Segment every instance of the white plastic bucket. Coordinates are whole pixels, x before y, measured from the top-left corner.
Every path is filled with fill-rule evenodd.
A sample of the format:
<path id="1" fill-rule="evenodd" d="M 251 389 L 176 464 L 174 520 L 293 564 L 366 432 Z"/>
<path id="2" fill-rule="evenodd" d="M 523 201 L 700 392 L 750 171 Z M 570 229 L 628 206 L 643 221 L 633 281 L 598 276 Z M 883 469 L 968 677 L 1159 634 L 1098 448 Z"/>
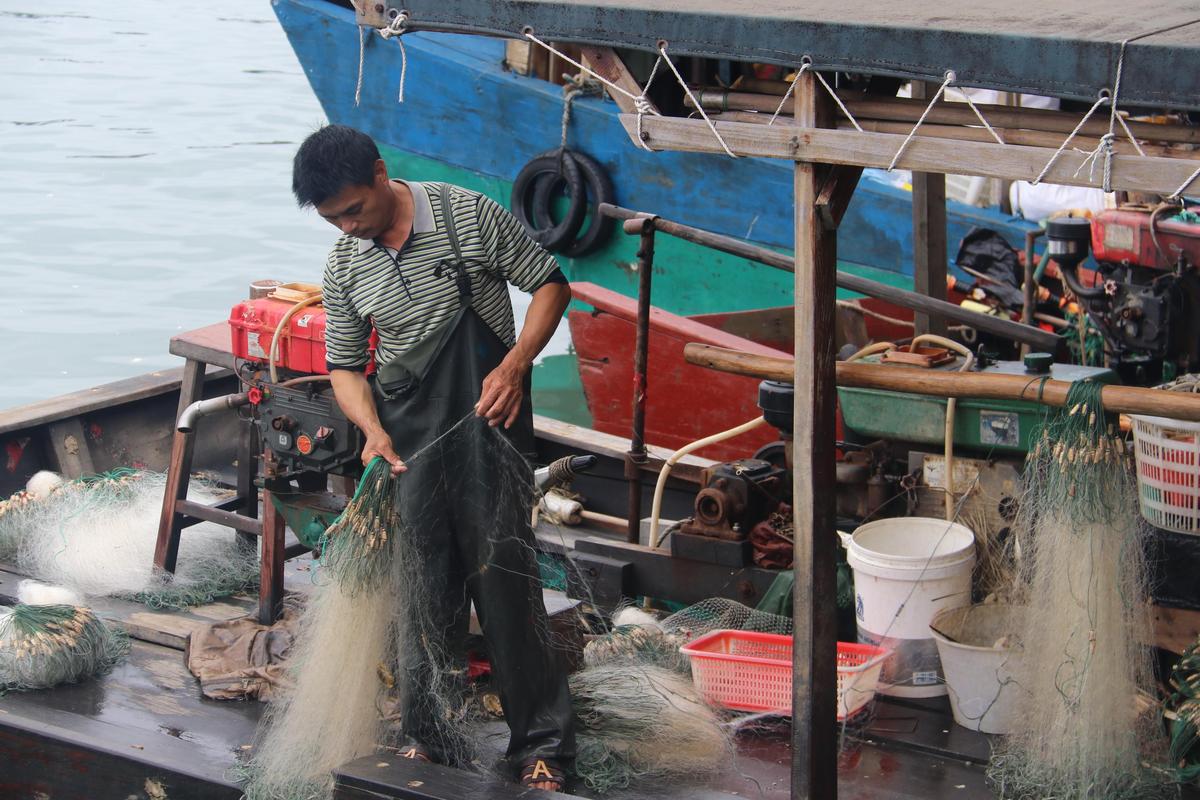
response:
<path id="1" fill-rule="evenodd" d="M 969 604 L 975 539 L 971 530 L 959 524 L 931 518 L 907 517 L 881 520 L 858 527 L 848 544 L 848 562 L 854 572 L 858 640 L 894 651 L 880 678 L 880 692 L 894 696 L 924 698 L 947 694 L 936 645 L 929 632 L 930 622 L 939 611 Z"/>
<path id="2" fill-rule="evenodd" d="M 941 611 L 933 620 L 931 631 L 936 641 L 946 680 L 953 717 L 956 723 L 971 730 L 992 734 L 1008 734 L 1014 717 L 1014 709 L 1020 689 L 1012 679 L 1012 670 L 1020 652 L 1011 648 L 1017 607 L 995 603 Z"/>

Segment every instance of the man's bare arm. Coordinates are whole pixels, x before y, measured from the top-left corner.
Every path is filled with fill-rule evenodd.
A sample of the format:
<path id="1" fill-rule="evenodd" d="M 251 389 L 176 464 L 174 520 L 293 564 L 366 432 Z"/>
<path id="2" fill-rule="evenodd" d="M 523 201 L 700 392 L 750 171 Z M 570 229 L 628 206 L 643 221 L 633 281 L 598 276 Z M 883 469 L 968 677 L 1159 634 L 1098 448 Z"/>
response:
<path id="1" fill-rule="evenodd" d="M 523 382 L 535 359 L 548 342 L 556 329 L 571 298 L 570 286 L 564 283 L 547 283 L 537 289 L 533 294 L 518 341 L 498 366 L 483 380 L 480 399 L 476 406 L 476 414 L 487 418 L 492 426 L 503 424 L 505 428 L 510 427 L 518 417 L 524 393 Z"/>
<path id="2" fill-rule="evenodd" d="M 364 373 L 352 370 L 333 369 L 330 374 L 336 400 L 345 415 L 364 432 L 366 440 L 362 454 L 362 461 L 365 466 L 376 454 L 391 463 L 393 474 L 407 469 L 394 450 L 391 439 L 381 424 L 370 385 Z"/>

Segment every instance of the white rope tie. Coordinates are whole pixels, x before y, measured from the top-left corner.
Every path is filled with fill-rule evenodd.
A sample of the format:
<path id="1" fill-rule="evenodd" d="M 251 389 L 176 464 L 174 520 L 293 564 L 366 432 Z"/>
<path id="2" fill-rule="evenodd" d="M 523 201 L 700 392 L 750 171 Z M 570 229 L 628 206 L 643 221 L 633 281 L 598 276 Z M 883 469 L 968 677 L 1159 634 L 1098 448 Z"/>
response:
<path id="1" fill-rule="evenodd" d="M 897 163 L 922 124 L 936 103 L 940 99 L 948 85 L 956 79 L 954 71 L 948 71 L 943 82 L 910 132 L 900 146 L 887 168 L 888 173 L 893 171 Z"/>
<path id="2" fill-rule="evenodd" d="M 646 137 L 642 129 L 642 119 L 648 113 L 658 113 L 646 95 L 664 59 L 660 55 L 654 64 L 641 94 L 632 99 L 637 113 L 636 122 L 636 133 L 635 144 L 640 148 L 649 152 L 655 151 L 645 140 Z"/>
<path id="3" fill-rule="evenodd" d="M 385 39 L 395 38 L 399 46 L 402 58 L 398 92 L 398 103 L 403 103 L 407 68 L 407 55 L 402 36 L 404 34 L 409 17 L 407 12 L 401 11 L 389 23 L 387 27 L 379 30 L 380 35 Z"/>
<path id="4" fill-rule="evenodd" d="M 357 79 L 354 98 L 355 107 L 358 107 L 361 99 L 361 92 L 363 84 L 365 49 L 365 39 L 367 31 L 365 27 L 360 26 L 358 29 L 359 47 L 359 53 Z"/>
<path id="5" fill-rule="evenodd" d="M 661 42 L 659 46 L 660 55 L 674 75 L 690 101 L 693 107 L 697 109 L 726 154 L 732 158 L 739 158 L 728 146 L 710 118 L 696 98 L 667 54 L 667 42 Z"/>
<path id="6" fill-rule="evenodd" d="M 787 100 L 791 95 L 801 76 L 807 71 L 811 71 L 824 87 L 833 99 L 839 108 L 859 133 L 865 132 L 861 126 L 849 111 L 841 99 L 829 84 L 820 72 L 811 69 L 811 61 L 804 61 L 767 125 L 773 125 L 785 106 Z"/>
<path id="7" fill-rule="evenodd" d="M 1170 195 L 1169 199 L 1173 200 L 1177 200 L 1181 199 L 1184 192 L 1200 175 L 1200 168 L 1198 168 Z"/>
<path id="8" fill-rule="evenodd" d="M 1006 143 L 997 131 L 993 128 L 985 117 L 975 104 L 969 94 L 969 90 L 964 89 L 962 93 L 965 100 L 977 117 L 987 130 L 999 144 L 1005 145 Z"/>
<path id="9" fill-rule="evenodd" d="M 1084 116 L 1051 157 L 1036 178 L 1032 181 L 1032 185 L 1038 185 L 1040 181 L 1044 178 L 1069 144 L 1099 107 L 1110 100 L 1106 94 L 1099 97 L 1095 103 Z"/>
<path id="10" fill-rule="evenodd" d="M 611 91 L 621 95 L 633 102 L 637 115 L 635 144 L 643 150 L 654 151 L 644 140 L 642 129 L 642 118 L 647 114 L 662 115 L 645 95 L 651 84 L 663 59 L 660 54 L 640 95 L 635 95 L 537 37 L 530 29 L 525 29 L 522 34 L 529 40 L 595 79 Z"/>

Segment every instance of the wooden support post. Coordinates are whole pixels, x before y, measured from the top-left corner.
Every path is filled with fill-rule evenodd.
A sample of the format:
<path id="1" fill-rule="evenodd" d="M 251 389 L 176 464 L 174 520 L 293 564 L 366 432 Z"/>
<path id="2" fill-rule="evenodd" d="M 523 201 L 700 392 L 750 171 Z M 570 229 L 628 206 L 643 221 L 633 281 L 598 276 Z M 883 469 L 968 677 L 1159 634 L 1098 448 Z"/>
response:
<path id="1" fill-rule="evenodd" d="M 258 474 L 258 455 L 261 443 L 257 434 L 257 429 L 252 419 L 240 420 L 237 472 L 237 488 L 238 496 L 242 501 L 240 511 L 245 517 L 257 519 L 259 515 L 259 503 L 258 490 L 254 482 Z M 257 540 L 253 535 L 241 531 L 237 534 L 240 543 L 247 547 L 257 547 Z"/>
<path id="2" fill-rule="evenodd" d="M 262 540 L 258 618 L 261 625 L 273 625 L 280 613 L 284 592 L 285 536 L 286 527 L 284 518 L 275 507 L 270 489 L 274 478 L 275 462 L 268 450 L 261 459 L 265 484 L 262 494 Z"/>
<path id="3" fill-rule="evenodd" d="M 651 295 L 655 234 L 655 218 L 644 218 L 625 222 L 626 233 L 639 233 L 638 268 L 637 323 L 634 359 L 634 374 L 632 398 L 632 432 L 625 470 L 629 485 L 627 542 L 639 543 L 642 511 L 642 492 L 641 469 L 647 459 L 645 440 L 645 417 L 648 389 L 647 359 L 650 330 Z"/>
<path id="4" fill-rule="evenodd" d="M 913 230 L 914 292 L 944 301 L 946 294 L 947 249 L 946 236 L 945 175 L 941 173 L 912 172 L 912 210 Z M 918 312 L 914 316 L 914 331 L 917 335 L 929 333 L 945 336 L 947 331 L 944 319 Z M 936 91 L 936 87 L 924 81 L 912 81 L 913 98 L 927 99 L 930 91 Z"/>
<path id="5" fill-rule="evenodd" d="M 186 498 L 190 474 L 195 437 L 195 433 L 184 433 L 176 430 L 174 434 L 154 557 L 154 567 L 171 573 L 175 570 L 183 521 L 176 512 L 177 502 Z M 185 363 L 176 418 L 190 405 L 201 398 L 206 368 L 205 362 L 189 358 Z"/>
<path id="6" fill-rule="evenodd" d="M 834 443 L 835 437 L 835 313 L 836 233 L 824 229 L 817 205 L 821 189 L 817 164 L 796 161 L 794 171 L 795 213 L 795 369 L 793 498 L 794 502 L 794 594 L 792 778 L 791 797 L 795 800 L 835 800 L 837 795 L 836 656 L 836 564 Z M 829 103 L 810 73 L 803 75 L 796 88 L 795 115 L 799 125 L 814 128 L 830 124 Z"/>

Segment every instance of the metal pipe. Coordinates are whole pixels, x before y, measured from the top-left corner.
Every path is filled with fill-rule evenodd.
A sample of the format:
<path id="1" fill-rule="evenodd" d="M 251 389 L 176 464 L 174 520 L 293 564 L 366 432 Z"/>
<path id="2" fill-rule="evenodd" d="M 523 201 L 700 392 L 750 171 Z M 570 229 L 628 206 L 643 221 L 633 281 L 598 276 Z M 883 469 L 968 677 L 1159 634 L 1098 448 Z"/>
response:
<path id="1" fill-rule="evenodd" d="M 1043 229 L 1038 228 L 1025 233 L 1025 258 L 1022 290 L 1023 290 L 1022 322 L 1027 325 L 1033 326 L 1033 317 L 1035 302 L 1035 284 L 1034 247 L 1035 241 L 1045 233 Z M 1029 353 L 1029 344 L 1022 344 L 1022 355 Z"/>
<path id="2" fill-rule="evenodd" d="M 645 417 L 647 393 L 647 364 L 655 229 L 657 217 L 645 217 L 625 221 L 625 233 L 641 235 L 637 254 L 638 264 L 637 324 L 634 363 L 632 429 L 630 446 L 627 456 L 626 473 L 629 483 L 627 542 L 639 543 L 642 500 L 641 466 L 646 462 L 645 431 Z"/>
<path id="3" fill-rule="evenodd" d="M 903 307 L 972 327 L 982 331 L 1030 345 L 1040 351 L 1057 352 L 1062 344 L 1062 336 L 1017 322 L 974 312 L 951 303 L 894 287 L 844 272 L 837 271 L 834 279 L 838 287 L 872 297 L 879 298 Z M 656 230 L 682 239 L 789 272 L 793 272 L 793 256 L 658 217 L 653 217 Z M 602 202 L 599 208 L 600 212 L 615 219 L 632 220 L 650 218 L 652 215 Z"/>
<path id="4" fill-rule="evenodd" d="M 249 403 L 249 393 L 242 392 L 194 402 L 185 408 L 179 416 L 177 423 L 177 431 L 187 434 L 194 432 L 196 422 L 199 418 L 210 415 L 222 410 L 241 407 Z"/>

